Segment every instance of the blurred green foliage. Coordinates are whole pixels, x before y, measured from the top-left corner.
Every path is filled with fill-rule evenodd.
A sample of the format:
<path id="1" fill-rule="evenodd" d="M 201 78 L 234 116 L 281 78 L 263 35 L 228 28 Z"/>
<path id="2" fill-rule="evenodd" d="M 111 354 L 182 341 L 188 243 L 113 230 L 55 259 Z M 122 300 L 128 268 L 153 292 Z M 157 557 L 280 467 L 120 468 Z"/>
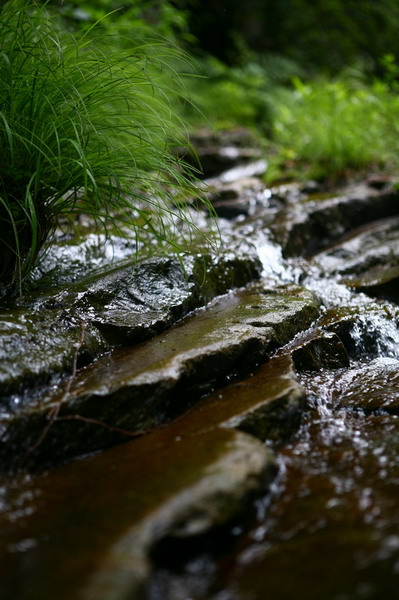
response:
<path id="1" fill-rule="evenodd" d="M 81 28 L 115 10 L 99 24 L 113 39 L 116 46 L 128 47 L 132 39 L 165 38 L 172 48 L 184 49 L 186 54 L 171 52 L 165 60 L 173 67 L 176 80 L 184 77 L 187 95 L 180 104 L 181 115 L 189 128 L 205 124 L 216 129 L 247 126 L 262 139 L 271 163 L 268 179 L 290 176 L 298 176 L 337 179 L 362 168 L 397 169 L 399 152 L 397 140 L 399 71 L 399 3 L 395 0 L 325 0 L 311 3 L 305 0 L 246 0 L 245 4 L 238 0 L 129 0 L 120 6 L 122 0 L 96 0 L 89 3 L 72 0 L 51 0 L 55 9 L 61 13 L 68 27 Z M 163 80 L 165 94 L 178 100 L 180 95 L 169 72 Z"/>
<path id="2" fill-rule="evenodd" d="M 212 128 L 221 129 L 237 126 L 244 126 L 255 129 L 263 136 L 269 136 L 272 127 L 275 97 L 275 91 L 282 86 L 290 84 L 292 78 L 302 76 L 303 72 L 297 64 L 280 56 L 268 55 L 257 56 L 245 49 L 246 59 L 241 65 L 230 67 L 215 57 L 211 56 L 196 61 L 197 73 L 203 75 L 186 80 L 190 91 L 192 103 L 186 106 L 185 114 L 190 123 L 199 124 L 208 123 Z"/>
<path id="3" fill-rule="evenodd" d="M 398 167 L 399 145 L 399 96 L 391 92 L 389 84 L 375 79 L 374 84 L 364 84 L 358 79 L 343 77 L 331 81 L 324 78 L 305 82 L 294 78 L 293 89 L 280 89 L 275 96 L 273 124 L 271 137 L 276 150 L 268 176 L 270 178 L 281 176 L 288 170 L 291 176 L 308 177 L 319 179 L 327 179 L 333 182 L 366 169 L 378 170 L 382 169 L 395 171 Z"/>
<path id="4" fill-rule="evenodd" d="M 192 43 L 195 38 L 189 33 L 188 24 L 188 11 L 175 6 L 172 0 L 130 0 L 126 3 L 119 0 L 97 0 L 90 2 L 81 2 L 77 0 L 50 0 L 49 5 L 63 20 L 66 25 L 73 30 L 83 28 L 88 24 L 99 22 L 99 26 L 108 33 L 113 33 L 115 44 L 120 45 L 126 37 L 160 36 L 170 43 L 174 43 L 179 46 Z"/>

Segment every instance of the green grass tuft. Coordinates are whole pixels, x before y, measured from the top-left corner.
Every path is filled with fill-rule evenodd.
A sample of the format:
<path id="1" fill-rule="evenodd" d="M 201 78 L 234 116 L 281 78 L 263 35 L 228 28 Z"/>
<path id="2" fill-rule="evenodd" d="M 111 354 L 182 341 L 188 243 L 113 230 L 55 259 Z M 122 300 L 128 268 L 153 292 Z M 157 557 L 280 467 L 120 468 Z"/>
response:
<path id="1" fill-rule="evenodd" d="M 106 227 L 116 223 L 134 228 L 139 242 L 155 239 L 176 249 L 176 216 L 185 218 L 179 207 L 179 194 L 194 193 L 187 166 L 173 154 L 173 147 L 180 142 L 181 125 L 177 120 L 174 104 L 177 98 L 178 78 L 171 68 L 168 72 L 171 90 L 165 89 L 165 72 L 167 68 L 167 50 L 160 42 L 150 45 L 136 43 L 123 52 L 95 37 L 95 29 L 74 36 L 61 30 L 43 7 L 23 0 L 10 0 L 0 11 L 0 111 L 0 280 L 3 286 L 14 286 L 22 281 L 37 262 L 44 244 L 55 229 L 60 217 L 70 217 L 83 213 L 91 216 L 97 224 Z"/>

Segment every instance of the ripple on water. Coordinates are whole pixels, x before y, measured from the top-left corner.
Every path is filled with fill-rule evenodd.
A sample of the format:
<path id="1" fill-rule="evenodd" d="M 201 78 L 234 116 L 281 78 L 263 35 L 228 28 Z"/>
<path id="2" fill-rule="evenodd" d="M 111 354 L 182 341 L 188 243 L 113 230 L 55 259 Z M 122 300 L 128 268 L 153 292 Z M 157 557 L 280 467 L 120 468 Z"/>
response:
<path id="1" fill-rule="evenodd" d="M 399 581 L 399 508 L 397 500 L 399 493 L 399 418 L 388 415 L 369 416 L 346 410 L 323 412 L 315 405 L 316 419 L 309 414 L 296 441 L 286 448 L 281 459 L 284 471 L 280 484 L 278 501 L 272 502 L 265 516 L 251 532 L 250 540 L 238 557 L 230 587 L 236 593 L 244 594 L 251 592 L 251 598 L 272 600 L 286 597 L 306 600 L 320 598 L 382 598 L 393 590 Z"/>
<path id="2" fill-rule="evenodd" d="M 279 489 L 265 516 L 252 531 L 247 545 L 239 554 L 230 586 L 234 594 L 252 594 L 251 598 L 275 600 L 285 597 L 300 600 L 327 598 L 332 600 L 391 597 L 399 581 L 399 432 L 399 417 L 385 412 L 387 397 L 399 397 L 399 360 L 387 357 L 381 357 L 371 362 L 351 369 L 301 375 L 301 382 L 308 391 L 309 409 L 296 440 L 284 449 L 280 458 L 283 471 Z M 358 401 L 371 396 L 375 404 L 378 398 L 383 409 L 365 412 L 366 402 Z"/>

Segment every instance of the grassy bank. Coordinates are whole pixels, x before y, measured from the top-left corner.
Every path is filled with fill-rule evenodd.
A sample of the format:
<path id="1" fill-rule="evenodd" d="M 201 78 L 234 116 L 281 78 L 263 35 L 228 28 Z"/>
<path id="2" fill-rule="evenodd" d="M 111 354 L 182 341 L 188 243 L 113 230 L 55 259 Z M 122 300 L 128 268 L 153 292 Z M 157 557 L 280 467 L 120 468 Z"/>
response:
<path id="1" fill-rule="evenodd" d="M 184 128 L 178 116 L 178 100 L 181 89 L 178 76 L 170 65 L 170 52 L 175 56 L 177 49 L 170 50 L 159 38 L 143 42 L 143 36 L 130 40 L 126 50 L 104 31 L 89 27 L 74 34 L 62 29 L 43 7 L 23 0 L 12 0 L 2 7 L 0 15 L 0 75 L 2 83 L 0 94 L 0 279 L 3 287 L 18 285 L 31 270 L 39 258 L 43 247 L 62 218 L 73 219 L 84 212 L 100 227 L 128 226 L 135 230 L 138 243 L 164 243 L 175 251 L 180 228 L 175 218 L 185 218 L 179 207 L 179 201 L 195 191 L 187 167 L 174 152 L 175 145 L 182 144 Z"/>
<path id="2" fill-rule="evenodd" d="M 240 62 L 230 67 L 213 57 L 192 60 L 180 47 L 193 41 L 187 28 L 186 13 L 167 0 L 130 3 L 129 8 L 104 16 L 113 3 L 109 0 L 100 1 L 92 11 L 71 3 L 50 3 L 52 18 L 44 7 L 27 0 L 11 0 L 2 6 L 0 14 L 0 255 L 0 285 L 5 289 L 18 287 L 37 262 L 61 219 L 70 221 L 85 213 L 101 228 L 129 227 L 135 231 L 138 248 L 151 243 L 176 251 L 181 243 L 182 220 L 187 221 L 184 203 L 196 192 L 192 172 L 175 151 L 177 146 L 186 145 L 185 131 L 206 124 L 214 130 L 245 126 L 255 132 L 270 163 L 268 181 L 290 178 L 313 178 L 335 182 L 359 172 L 374 170 L 392 173 L 399 172 L 398 130 L 399 124 L 398 69 L 392 56 L 386 58 L 378 79 L 347 71 L 331 78 L 310 75 L 289 58 L 269 54 L 257 55 L 243 49 Z M 188 219 L 188 232 L 196 226 Z"/>
<path id="3" fill-rule="evenodd" d="M 276 95 L 271 139 L 276 153 L 272 161 L 272 168 L 276 171 L 269 174 L 270 178 L 289 172 L 292 176 L 303 177 L 310 177 L 322 180 L 338 181 L 369 170 L 397 173 L 399 165 L 399 98 L 384 82 L 378 81 L 366 84 L 342 78 L 334 80 L 321 79 L 305 83 L 298 79 L 294 80 L 292 88 L 279 91 Z"/>

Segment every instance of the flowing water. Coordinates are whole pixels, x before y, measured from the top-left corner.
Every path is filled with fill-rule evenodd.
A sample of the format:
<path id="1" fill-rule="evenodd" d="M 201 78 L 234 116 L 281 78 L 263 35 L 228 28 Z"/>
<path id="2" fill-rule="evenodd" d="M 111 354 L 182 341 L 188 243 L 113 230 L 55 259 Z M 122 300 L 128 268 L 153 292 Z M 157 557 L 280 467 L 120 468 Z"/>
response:
<path id="1" fill-rule="evenodd" d="M 319 294 L 325 307 L 324 326 L 339 312 L 352 311 L 358 313 L 347 331 L 351 359 L 350 368 L 299 374 L 300 380 L 307 392 L 308 406 L 299 431 L 291 443 L 273 450 L 277 453 L 280 471 L 271 493 L 257 503 L 257 512 L 246 532 L 239 525 L 232 529 L 219 558 L 203 552 L 171 570 L 160 568 L 150 586 L 148 594 L 151 600 L 313 600 L 399 599 L 399 347 L 398 314 L 394 305 L 355 293 L 331 279 L 327 280 L 314 264 L 303 259 L 283 260 L 280 249 L 263 237 L 260 241 L 259 253 L 263 259 L 265 277 L 282 281 L 298 282 Z"/>
<path id="2" fill-rule="evenodd" d="M 197 540 L 191 545 L 167 547 L 152 557 L 157 569 L 146 590 L 145 600 L 392 600 L 399 598 L 399 311 L 393 303 L 351 291 L 335 277 L 326 277 L 316 260 L 284 259 L 280 247 L 270 241 L 265 233 L 247 224 L 242 225 L 241 232 L 257 241 L 259 255 L 263 263 L 265 280 L 277 283 L 295 283 L 315 292 L 322 302 L 324 312 L 314 327 L 334 331 L 338 328 L 350 358 L 350 367 L 298 373 L 298 377 L 307 394 L 307 406 L 299 431 L 287 444 L 269 443 L 277 458 L 279 473 L 267 495 L 257 500 L 253 512 L 219 536 Z M 9 511 L 7 521 L 21 529 L 22 540 L 8 548 L 9 555 L 20 553 L 22 558 L 38 540 L 23 536 L 24 519 L 37 508 L 28 477 L 12 504 L 16 514 L 11 512 L 2 496 L 13 495 L 13 488 L 0 490 L 0 510 Z M 73 528 L 84 527 L 78 520 L 92 500 L 87 489 L 75 507 L 68 497 L 75 498 L 66 484 L 65 497 L 55 496 L 55 513 L 60 515 L 60 527 L 73 537 Z M 104 489 L 104 497 L 97 499 L 110 520 L 130 520 L 130 506 L 120 515 L 111 514 L 116 500 L 111 494 L 123 495 L 125 474 Z M 46 494 L 37 500 L 38 511 L 37 526 L 38 536 L 46 526 L 47 512 L 51 513 L 53 488 L 47 490 L 45 480 L 41 485 Z M 98 252 L 96 239 L 88 236 L 84 258 L 75 252 L 79 268 L 84 270 L 89 254 L 99 267 L 111 257 Z M 29 573 L 39 590 L 44 583 L 35 581 L 34 565 L 29 566 L 20 560 L 21 579 Z M 83 542 L 89 565 L 93 553 L 90 540 Z M 47 539 L 40 539 L 51 565 L 53 547 L 46 551 Z M 66 477 L 54 473 L 61 489 Z M 66 579 L 70 582 L 68 569 L 78 565 L 65 566 Z M 63 278 L 54 259 L 57 279 Z M 259 200 L 267 204 L 271 195 L 266 195 Z M 101 542 L 103 531 L 95 531 Z M 54 518 L 54 528 L 58 530 L 58 521 Z M 113 252 L 119 257 L 117 244 Z M 70 560 L 75 561 L 71 547 Z M 226 180 L 236 175 L 231 171 Z M 49 580 L 54 572 L 49 568 Z"/>

